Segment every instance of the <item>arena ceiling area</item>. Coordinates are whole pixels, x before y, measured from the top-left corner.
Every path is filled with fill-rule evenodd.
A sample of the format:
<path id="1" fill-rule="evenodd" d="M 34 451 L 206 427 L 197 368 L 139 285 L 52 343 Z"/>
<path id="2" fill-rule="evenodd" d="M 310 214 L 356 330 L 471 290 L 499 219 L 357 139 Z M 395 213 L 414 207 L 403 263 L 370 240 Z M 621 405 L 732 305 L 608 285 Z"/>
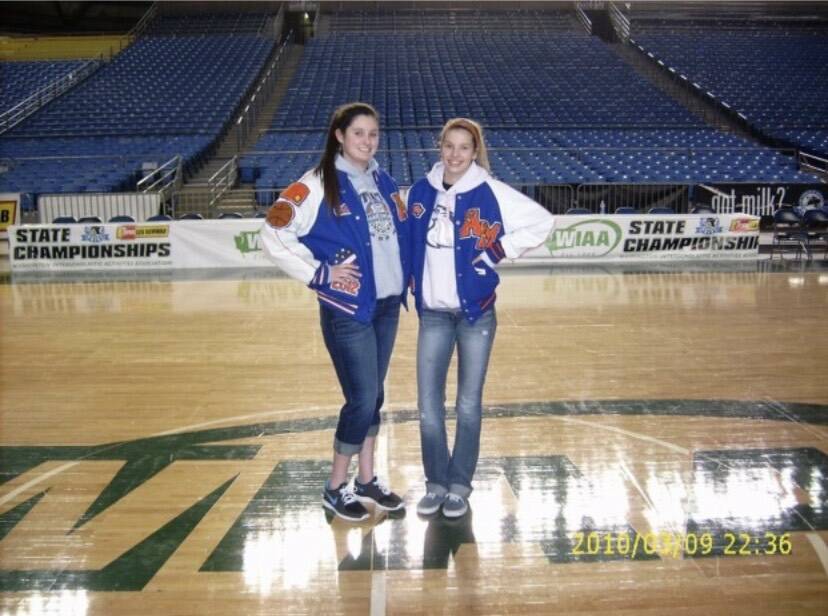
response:
<path id="1" fill-rule="evenodd" d="M 0 32 L 20 34 L 54 32 L 126 32 L 136 23 L 153 3 L 146 1 L 100 2 L 56 1 L 58 2 L 0 2 Z"/>
<path id="2" fill-rule="evenodd" d="M 58 1 L 0 2 L 0 34 L 117 32 L 126 32 L 137 22 L 153 3 L 149 1 Z M 316 5 L 323 11 L 362 10 L 440 9 L 481 8 L 481 3 L 459 0 L 440 2 L 405 1 L 400 2 L 378 1 L 347 1 L 338 0 L 317 2 L 289 2 L 288 6 L 301 5 Z M 778 18 L 785 15 L 801 17 L 805 16 L 825 18 L 828 13 L 828 2 L 767 2 L 716 2 L 717 11 L 727 10 L 729 4 L 735 10 L 761 13 L 767 18 Z M 676 17 L 697 18 L 710 13 L 710 1 L 666 2 L 633 1 L 615 3 L 635 13 L 666 11 Z M 230 3 L 195 1 L 158 2 L 159 10 L 165 13 L 198 12 L 226 10 Z M 489 8 L 513 7 L 518 9 L 571 6 L 576 2 L 566 1 L 502 1 L 484 4 Z M 260 11 L 266 6 L 278 11 L 279 1 L 245 1 L 232 3 L 232 11 L 255 10 Z"/>

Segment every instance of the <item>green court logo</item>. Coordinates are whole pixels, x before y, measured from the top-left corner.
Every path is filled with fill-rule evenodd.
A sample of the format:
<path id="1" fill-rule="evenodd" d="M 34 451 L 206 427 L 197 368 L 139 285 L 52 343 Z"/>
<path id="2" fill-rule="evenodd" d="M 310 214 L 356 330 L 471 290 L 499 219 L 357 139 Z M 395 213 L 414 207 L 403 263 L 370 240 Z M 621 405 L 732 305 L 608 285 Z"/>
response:
<path id="1" fill-rule="evenodd" d="M 0 530 L 0 542 L 12 540 L 14 546 L 45 546 L 56 555 L 42 568 L 20 565 L 6 542 L 0 573 L 0 592 L 79 590 L 107 592 L 143 590 L 215 506 L 235 510 L 235 521 L 211 527 L 214 548 L 191 573 L 202 575 L 244 572 L 247 549 L 263 540 L 268 553 L 273 549 L 266 537 L 296 520 L 322 516 L 319 488 L 330 473 L 330 461 L 315 459 L 272 460 L 269 474 L 256 492 L 242 500 L 230 490 L 247 464 L 262 462 L 264 438 L 334 430 L 337 417 L 322 416 L 213 428 L 93 445 L 63 446 L 0 445 Z M 596 499 L 596 482 L 565 455 L 550 451 L 537 454 L 481 458 L 479 467 L 481 494 L 504 480 L 518 502 L 535 502 L 539 495 L 549 495 L 549 507 L 541 512 L 491 511 L 486 516 L 500 515 L 493 528 L 501 529 L 500 536 L 482 539 L 504 543 L 533 543 L 551 564 L 621 560 L 639 561 L 666 558 L 785 553 L 782 534 L 807 528 L 818 531 L 828 530 L 828 519 L 822 508 L 782 500 L 764 512 L 767 528 L 741 527 L 728 511 L 689 510 L 686 524 L 668 534 L 669 551 L 656 551 L 653 533 L 638 532 L 624 514 L 626 507 L 610 506 L 611 516 L 603 515 L 606 504 Z M 470 517 L 445 524 L 442 515 L 428 522 L 417 551 L 404 516 L 388 517 L 377 521 L 386 525 L 384 548 L 372 539 L 373 528 L 365 534 L 359 551 L 349 548 L 334 555 L 339 570 L 444 570 L 461 545 L 477 543 Z M 732 486 L 744 486 L 743 472 L 790 473 L 806 482 L 825 473 L 828 455 L 812 446 L 799 448 L 695 451 L 690 454 L 688 485 L 716 494 L 729 494 Z M 600 400 L 582 402 L 576 414 L 623 416 L 706 416 L 768 421 L 784 415 L 804 424 L 825 425 L 828 405 L 718 400 Z M 491 419 L 565 417 L 574 413 L 570 402 L 539 402 L 502 406 L 485 412 Z M 56 521 L 54 505 L 42 507 L 58 494 L 84 494 L 81 484 L 101 472 L 101 487 L 79 516 L 77 510 Z M 85 564 L 97 543 L 118 547 L 120 553 L 102 567 L 74 568 L 65 566 L 66 553 Z M 130 522 L 116 538 L 100 531 L 103 514 Z M 203 465 L 189 486 L 163 479 L 166 472 L 189 471 Z M 419 413 L 403 409 L 387 417 L 394 424 L 417 422 Z M 272 557 L 300 563 L 304 555 L 285 550 Z M 145 524 L 140 518 L 149 510 L 166 514 Z M 567 520 L 560 512 L 573 508 L 584 513 Z M 50 463 L 73 469 L 71 473 L 56 473 Z M 72 534 L 87 532 L 88 541 L 72 541 Z M 63 544 L 57 529 L 66 529 Z"/>
<path id="2" fill-rule="evenodd" d="M 621 242 L 622 232 L 619 225 L 609 220 L 597 219 L 590 219 L 567 226 L 555 228 L 545 244 L 553 256 L 570 257 L 601 257 L 607 255 Z"/>

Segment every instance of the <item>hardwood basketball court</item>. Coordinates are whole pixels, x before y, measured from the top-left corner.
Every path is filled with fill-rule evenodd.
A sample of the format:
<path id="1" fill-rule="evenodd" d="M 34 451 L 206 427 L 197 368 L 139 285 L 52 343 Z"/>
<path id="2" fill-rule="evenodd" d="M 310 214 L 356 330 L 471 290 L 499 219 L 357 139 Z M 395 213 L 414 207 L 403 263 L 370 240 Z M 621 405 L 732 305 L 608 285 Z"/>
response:
<path id="1" fill-rule="evenodd" d="M 469 515 L 454 522 L 417 517 L 415 504 L 423 492 L 415 386 L 416 316 L 404 313 L 387 383 L 387 409 L 379 439 L 378 468 L 407 502 L 407 514 L 354 526 L 326 518 L 320 502 L 341 395 L 319 331 L 315 298 L 301 284 L 279 277 L 76 279 L 16 279 L 0 285 L 0 471 L 0 614 L 462 614 L 820 614 L 828 611 L 828 350 L 825 324 L 828 270 L 822 263 L 745 264 L 511 268 L 504 275 L 499 294 L 497 338 L 486 388 L 481 458 Z"/>

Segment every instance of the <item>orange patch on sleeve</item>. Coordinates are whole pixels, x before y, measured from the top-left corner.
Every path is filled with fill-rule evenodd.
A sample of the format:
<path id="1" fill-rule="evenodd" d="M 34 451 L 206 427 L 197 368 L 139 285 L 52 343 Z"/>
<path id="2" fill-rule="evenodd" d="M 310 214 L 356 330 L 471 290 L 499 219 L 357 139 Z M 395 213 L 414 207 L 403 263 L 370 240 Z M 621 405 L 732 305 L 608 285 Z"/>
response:
<path id="1" fill-rule="evenodd" d="M 300 182 L 295 182 L 284 189 L 279 198 L 279 199 L 288 201 L 297 207 L 306 200 L 310 193 L 308 186 Z"/>
<path id="2" fill-rule="evenodd" d="M 268 211 L 266 217 L 267 223 L 276 228 L 283 228 L 289 225 L 293 219 L 295 212 L 292 204 L 279 198 Z"/>

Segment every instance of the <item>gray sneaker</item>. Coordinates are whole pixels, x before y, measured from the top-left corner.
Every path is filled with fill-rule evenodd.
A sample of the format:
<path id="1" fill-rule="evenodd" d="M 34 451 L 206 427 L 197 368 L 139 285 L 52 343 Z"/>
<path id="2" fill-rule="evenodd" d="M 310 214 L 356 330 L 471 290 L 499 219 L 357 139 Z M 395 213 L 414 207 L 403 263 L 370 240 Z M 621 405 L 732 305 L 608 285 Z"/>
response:
<path id="1" fill-rule="evenodd" d="M 468 510 L 468 505 L 466 499 L 459 495 L 450 492 L 447 495 L 443 504 L 442 511 L 444 516 L 450 518 L 457 518 L 463 516 Z"/>
<path id="2" fill-rule="evenodd" d="M 438 494 L 434 492 L 429 492 L 418 502 L 417 509 L 418 514 L 425 516 L 435 514 L 443 504 L 446 498 L 447 494 Z"/>

